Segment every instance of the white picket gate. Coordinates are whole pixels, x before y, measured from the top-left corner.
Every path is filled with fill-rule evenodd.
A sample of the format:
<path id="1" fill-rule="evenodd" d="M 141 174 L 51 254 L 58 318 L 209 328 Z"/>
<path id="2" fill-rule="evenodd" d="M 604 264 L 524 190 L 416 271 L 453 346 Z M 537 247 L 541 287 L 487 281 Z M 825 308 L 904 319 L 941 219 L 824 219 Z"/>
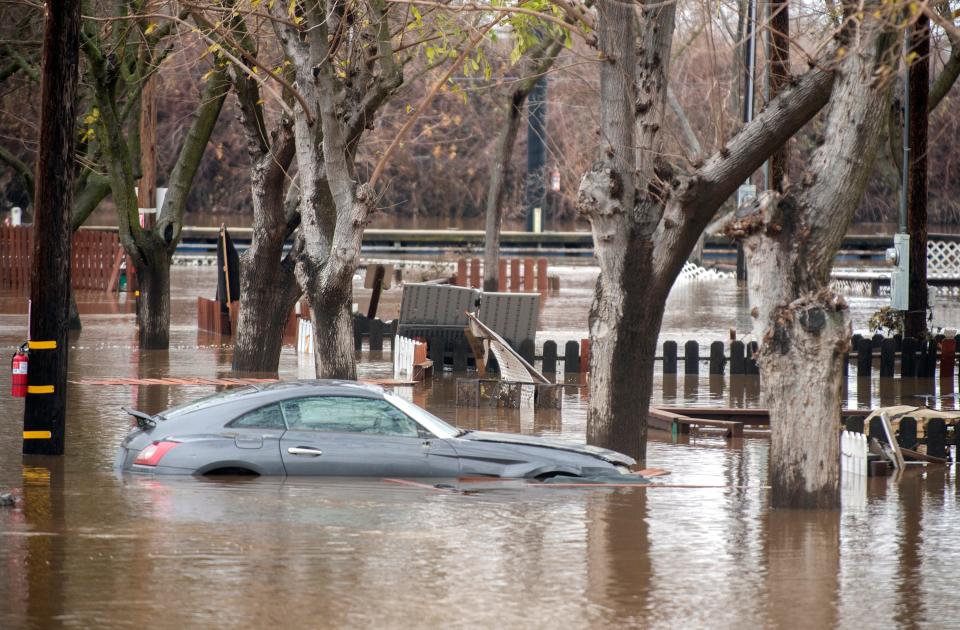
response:
<path id="1" fill-rule="evenodd" d="M 393 364 L 393 375 L 394 379 L 404 379 L 408 380 L 413 379 L 414 375 L 415 354 L 417 346 L 423 344 L 406 337 L 395 335 L 392 346 Z"/>
<path id="2" fill-rule="evenodd" d="M 850 475 L 867 476 L 868 472 L 867 467 L 867 455 L 868 451 L 867 438 L 864 434 L 856 432 L 843 431 L 841 435 L 841 475 Z"/>
<path id="3" fill-rule="evenodd" d="M 312 322 L 306 319 L 298 318 L 297 345 L 297 353 L 313 354 L 314 350 L 314 340 Z"/>

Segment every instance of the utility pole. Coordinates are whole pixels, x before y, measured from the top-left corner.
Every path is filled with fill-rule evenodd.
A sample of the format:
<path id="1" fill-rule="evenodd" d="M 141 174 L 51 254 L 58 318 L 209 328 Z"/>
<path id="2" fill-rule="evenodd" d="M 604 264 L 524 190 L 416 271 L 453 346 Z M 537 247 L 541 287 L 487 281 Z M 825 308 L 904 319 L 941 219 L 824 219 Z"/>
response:
<path id="1" fill-rule="evenodd" d="M 23 454 L 63 455 L 64 447 L 70 282 L 72 191 L 79 48 L 80 0 L 48 0 L 44 5 L 45 18 L 41 78 L 41 106 L 40 133 L 35 190 L 34 245 L 31 275 L 28 386 L 23 419 Z"/>
<path id="2" fill-rule="evenodd" d="M 789 7 L 788 0 L 775 0 L 769 4 L 770 17 L 769 44 L 768 50 L 770 98 L 774 97 L 789 87 L 790 73 L 789 34 Z M 789 153 L 786 143 L 770 157 L 770 175 L 767 183 L 769 188 L 778 192 L 783 192 L 787 180 L 789 161 Z"/>
<path id="3" fill-rule="evenodd" d="M 542 231 L 545 200 L 546 132 L 546 115 L 547 75 L 542 75 L 528 95 L 528 133 L 527 156 L 527 172 L 525 192 L 525 204 L 527 212 L 527 231 Z"/>
<path id="4" fill-rule="evenodd" d="M 138 205 L 141 214 L 143 227 L 152 228 L 156 223 L 157 203 L 157 121 L 156 98 L 156 73 L 149 75 L 143 86 L 141 94 L 140 127 L 141 175 L 137 191 L 138 195 Z"/>
<path id="5" fill-rule="evenodd" d="M 756 20 L 757 0 L 748 0 L 747 4 L 746 35 L 746 47 L 744 51 L 744 84 L 742 113 L 744 125 L 751 122 L 753 117 L 755 83 L 756 45 L 755 28 Z M 743 245 L 737 242 L 736 277 L 738 283 L 745 282 L 747 278 L 747 270 Z M 756 198 L 756 187 L 752 185 L 749 180 L 739 188 L 737 203 L 738 207 L 750 202 L 752 198 Z"/>
<path id="6" fill-rule="evenodd" d="M 927 282 L 927 203 L 928 191 L 927 168 L 928 110 L 930 41 L 929 17 L 920 13 L 909 32 L 909 44 L 907 57 L 905 61 L 909 68 L 905 91 L 908 107 L 904 122 L 908 151 L 902 164 L 906 174 L 907 229 L 910 236 L 908 309 L 904 319 L 905 327 L 903 335 L 919 339 L 927 336 L 928 291 Z"/>

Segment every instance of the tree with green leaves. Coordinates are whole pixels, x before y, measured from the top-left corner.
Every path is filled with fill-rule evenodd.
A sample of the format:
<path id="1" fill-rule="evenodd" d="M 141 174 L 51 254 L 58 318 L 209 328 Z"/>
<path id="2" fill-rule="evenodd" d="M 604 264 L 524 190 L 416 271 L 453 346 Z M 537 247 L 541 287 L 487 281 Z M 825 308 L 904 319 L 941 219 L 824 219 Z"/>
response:
<path id="1" fill-rule="evenodd" d="M 188 193 L 229 89 L 226 73 L 215 65 L 205 81 L 197 108 L 167 182 L 168 193 L 152 227 L 141 227 L 135 186 L 141 172 L 139 133 L 140 93 L 145 82 L 158 71 L 163 60 L 173 48 L 176 38 L 170 37 L 176 27 L 189 26 L 180 16 L 148 12 L 147 2 L 122 3 L 117 14 L 86 17 L 81 37 L 92 104 L 87 118 L 117 211 L 120 242 L 135 266 L 139 289 L 138 318 L 140 348 L 163 349 L 169 346 L 170 314 L 170 273 L 171 257 L 179 242 Z"/>

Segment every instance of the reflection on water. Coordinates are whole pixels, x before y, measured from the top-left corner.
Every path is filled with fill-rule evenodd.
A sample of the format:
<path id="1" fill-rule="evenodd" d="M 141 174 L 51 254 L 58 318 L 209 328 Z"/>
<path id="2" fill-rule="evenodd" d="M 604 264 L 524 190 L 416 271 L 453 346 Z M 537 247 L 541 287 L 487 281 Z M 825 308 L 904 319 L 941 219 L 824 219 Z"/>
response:
<path id="1" fill-rule="evenodd" d="M 402 486 L 375 479 L 160 479 L 114 475 L 110 469 L 116 445 L 129 427 L 120 405 L 155 411 L 213 391 L 211 387 L 70 385 L 67 454 L 63 459 L 19 456 L 22 402 L 9 398 L 9 372 L 0 376 L 0 490 L 14 490 L 21 499 L 16 509 L 0 508 L 0 627 L 227 626 L 489 627 L 626 626 L 655 627 L 945 627 L 960 613 L 952 593 L 960 538 L 954 469 L 908 470 L 902 480 L 872 479 L 838 512 L 770 511 L 766 489 L 768 442 L 760 437 L 728 441 L 711 435 L 653 436 L 648 464 L 673 471 L 661 484 L 708 487 L 589 489 L 530 487 L 517 483 L 458 484 L 458 491 Z M 70 378 L 228 375 L 232 351 L 222 340 L 195 331 L 195 295 L 214 293 L 211 269 L 176 268 L 171 350 L 137 351 L 130 311 L 90 295 L 81 299 L 85 330 L 71 339 Z M 567 374 L 562 412 L 455 407 L 455 374 L 400 393 L 461 426 L 583 440 L 586 420 L 586 376 Z M 674 290 L 660 339 L 724 340 L 732 327 L 743 337 L 750 325 L 747 298 L 732 285 L 717 283 Z M 707 377 L 656 375 L 655 401 L 678 405 L 755 406 L 761 401 L 757 377 Z M 582 337 L 594 279 L 588 268 L 561 268 L 563 292 L 544 301 L 540 340 Z M 849 405 L 886 403 L 921 394 L 955 392 L 954 382 L 858 381 L 853 376 L 846 387 Z M 24 336 L 25 301 L 16 296 L 0 296 L 0 348 L 9 355 Z M 362 352 L 361 375 L 382 376 L 390 372 L 390 352 Z M 280 376 L 291 379 L 309 373 L 312 366 L 285 347 Z M 854 322 L 863 321 L 878 303 L 860 300 L 854 307 Z"/>

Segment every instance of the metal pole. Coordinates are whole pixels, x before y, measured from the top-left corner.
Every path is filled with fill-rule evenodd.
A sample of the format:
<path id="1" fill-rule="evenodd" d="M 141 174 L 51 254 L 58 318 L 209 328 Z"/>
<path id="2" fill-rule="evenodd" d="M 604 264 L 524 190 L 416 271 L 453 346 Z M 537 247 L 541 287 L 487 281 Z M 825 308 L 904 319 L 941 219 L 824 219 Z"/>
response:
<path id="1" fill-rule="evenodd" d="M 525 202 L 527 217 L 526 227 L 528 231 L 534 231 L 536 209 L 540 209 L 542 226 L 542 215 L 545 204 L 546 113 L 547 81 L 547 76 L 543 75 L 537 82 L 528 95 L 528 134 L 527 157 L 527 172 L 525 196 Z"/>
<path id="2" fill-rule="evenodd" d="M 753 117 L 754 97 L 755 86 L 754 82 L 756 58 L 755 33 L 756 11 L 756 0 L 748 0 L 748 11 L 746 25 L 746 48 L 743 114 L 743 120 L 744 124 L 751 122 Z M 747 280 L 747 271 L 744 252 L 742 243 L 737 243 L 736 279 L 739 283 Z M 745 184 L 750 185 L 749 178 Z"/>

